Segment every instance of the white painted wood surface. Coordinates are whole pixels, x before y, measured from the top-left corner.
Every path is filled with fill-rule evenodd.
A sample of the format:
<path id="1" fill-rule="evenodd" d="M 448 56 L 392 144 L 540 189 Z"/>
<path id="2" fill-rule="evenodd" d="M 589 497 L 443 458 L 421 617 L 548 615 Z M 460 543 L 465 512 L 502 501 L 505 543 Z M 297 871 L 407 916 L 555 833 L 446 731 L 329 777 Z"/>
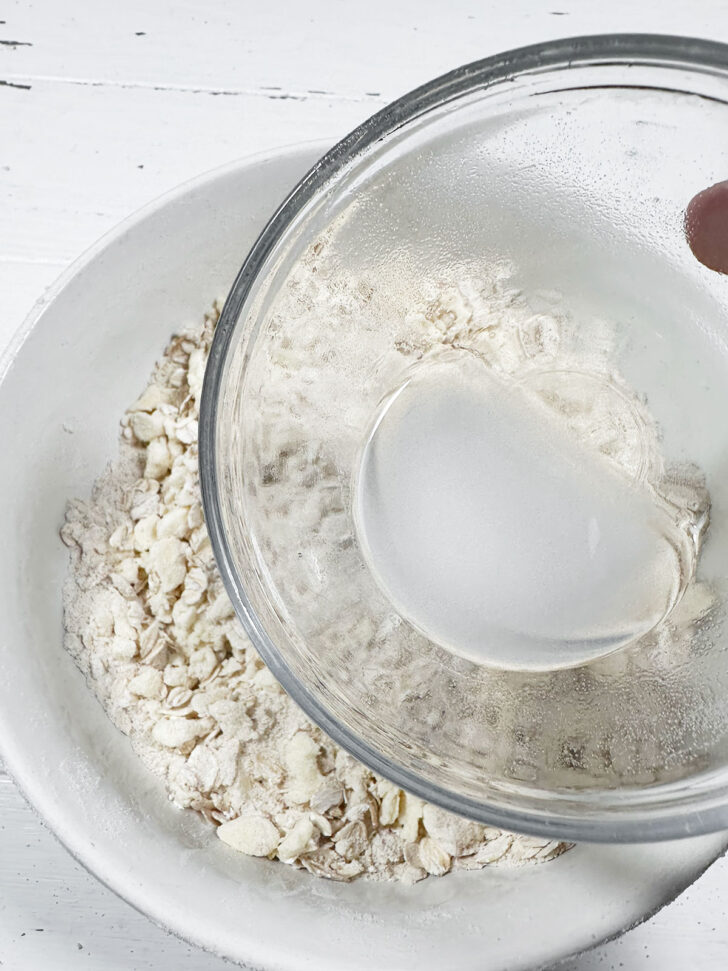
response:
<path id="1" fill-rule="evenodd" d="M 623 30 L 694 34 L 728 41 L 728 0 L 610 0 L 415 0 L 369 0 L 365 5 L 336 0 L 257 2 L 253 0 L 5 0 L 0 6 L 0 350 L 43 290 L 74 257 L 121 218 L 180 181 L 234 158 L 298 141 L 338 137 L 390 99 L 450 67 L 513 46 L 565 35 Z M 167 936 L 82 870 L 36 818 L 0 767 L 0 967 L 21 971 L 41 969 L 188 969 L 215 971 L 228 965 Z M 728 861 L 721 861 L 672 906 L 623 938 L 561 966 L 567 971 L 656 968 L 660 971 L 717 971 L 728 965 Z"/>

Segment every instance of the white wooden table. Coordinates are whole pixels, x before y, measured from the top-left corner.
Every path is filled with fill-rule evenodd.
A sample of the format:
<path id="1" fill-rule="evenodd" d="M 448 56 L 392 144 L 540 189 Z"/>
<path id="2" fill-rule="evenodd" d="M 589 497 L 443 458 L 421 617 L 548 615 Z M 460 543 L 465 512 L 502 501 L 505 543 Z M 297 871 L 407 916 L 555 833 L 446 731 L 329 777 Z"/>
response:
<path id="1" fill-rule="evenodd" d="M 5 0 L 0 6 L 0 350 L 43 290 L 73 258 L 121 218 L 180 181 L 234 158 L 305 140 L 339 137 L 391 98 L 456 65 L 514 46 L 560 36 L 621 30 L 694 34 L 728 41 L 728 0 L 609 0 L 371 0 L 359 5 L 342 0 L 185 0 Z M 15 971 L 157 969 L 210 971 L 230 966 L 165 935 L 80 868 L 34 816 L 0 766 L 0 967 Z M 728 861 L 720 861 L 678 901 L 623 938 L 562 966 L 569 971 L 602 968 L 717 971 L 728 966 Z"/>

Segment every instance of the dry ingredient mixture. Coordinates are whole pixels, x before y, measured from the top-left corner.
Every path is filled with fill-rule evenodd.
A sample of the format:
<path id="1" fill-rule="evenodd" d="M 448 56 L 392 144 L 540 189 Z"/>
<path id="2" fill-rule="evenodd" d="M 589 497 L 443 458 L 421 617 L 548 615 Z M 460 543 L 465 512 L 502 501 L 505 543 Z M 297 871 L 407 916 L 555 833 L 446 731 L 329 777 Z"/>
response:
<path id="1" fill-rule="evenodd" d="M 217 571 L 203 518 L 198 478 L 197 425 L 203 373 L 217 317 L 213 313 L 200 328 L 186 330 L 173 338 L 143 393 L 124 415 L 119 459 L 97 481 L 89 501 L 71 501 L 61 536 L 71 550 L 72 566 L 65 590 L 66 644 L 114 724 L 127 735 L 147 767 L 164 782 L 171 800 L 180 807 L 194 809 L 212 824 L 221 840 L 245 854 L 276 859 L 328 878 L 347 881 L 359 876 L 411 882 L 459 868 L 476 869 L 497 863 L 517 864 L 550 860 L 568 848 L 566 844 L 512 834 L 456 817 L 413 797 L 369 771 L 326 737 L 283 691 L 262 662 L 236 618 Z"/>

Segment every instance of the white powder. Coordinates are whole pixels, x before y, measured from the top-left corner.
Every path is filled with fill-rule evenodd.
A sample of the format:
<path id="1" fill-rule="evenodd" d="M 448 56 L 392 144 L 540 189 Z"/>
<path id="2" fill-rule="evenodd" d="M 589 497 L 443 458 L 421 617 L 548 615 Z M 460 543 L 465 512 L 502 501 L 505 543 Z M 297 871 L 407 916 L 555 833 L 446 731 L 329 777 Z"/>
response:
<path id="1" fill-rule="evenodd" d="M 119 460 L 97 480 L 90 501 L 71 501 L 61 536 L 71 550 L 72 567 L 65 589 L 66 644 L 114 724 L 130 737 L 136 751 L 179 807 L 194 809 L 216 826 L 218 835 L 233 848 L 249 854 L 274 858 L 329 878 L 347 881 L 360 875 L 411 882 L 458 868 L 476 869 L 495 863 L 537 862 L 553 858 L 567 848 L 565 844 L 510 834 L 453 816 L 406 793 L 358 763 L 313 725 L 270 675 L 239 624 L 216 569 L 202 514 L 197 467 L 197 420 L 204 367 L 217 316 L 208 317 L 200 329 L 185 331 L 171 342 L 144 392 L 124 416 Z"/>

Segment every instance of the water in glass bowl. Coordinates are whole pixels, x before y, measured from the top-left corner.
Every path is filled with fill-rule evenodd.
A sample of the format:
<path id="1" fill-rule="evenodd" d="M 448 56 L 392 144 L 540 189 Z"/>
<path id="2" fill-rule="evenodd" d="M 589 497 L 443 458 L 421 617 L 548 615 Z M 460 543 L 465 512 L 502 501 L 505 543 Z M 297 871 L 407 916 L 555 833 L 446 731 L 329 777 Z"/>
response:
<path id="1" fill-rule="evenodd" d="M 659 624 L 676 604 L 694 573 L 697 549 L 695 519 L 644 474 L 644 457 L 650 450 L 651 430 L 622 388 L 603 377 L 569 369 L 530 373 L 520 380 L 499 376 L 475 354 L 460 350 L 416 365 L 403 383 L 383 400 L 361 453 L 355 489 L 354 514 L 359 542 L 374 577 L 401 615 L 433 641 L 476 662 L 523 669 L 551 669 L 579 664 L 609 653 L 640 638 Z M 637 468 L 617 464 L 595 441 L 595 419 L 577 434 L 563 405 L 576 395 L 614 429 L 628 427 L 639 442 Z M 690 490 L 682 491 L 682 506 L 690 502 Z"/>

